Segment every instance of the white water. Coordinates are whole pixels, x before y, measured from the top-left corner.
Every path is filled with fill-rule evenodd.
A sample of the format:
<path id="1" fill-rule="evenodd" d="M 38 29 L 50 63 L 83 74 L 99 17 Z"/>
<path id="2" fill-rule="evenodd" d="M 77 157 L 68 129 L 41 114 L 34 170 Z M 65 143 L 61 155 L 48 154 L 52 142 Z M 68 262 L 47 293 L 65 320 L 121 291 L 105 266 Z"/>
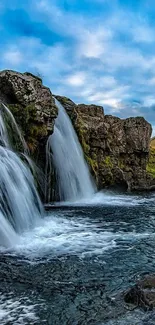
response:
<path id="1" fill-rule="evenodd" d="M 58 107 L 58 116 L 55 122 L 54 130 L 54 134 L 50 136 L 47 144 L 49 156 L 50 154 L 50 149 L 52 152 L 52 157 L 54 165 L 56 170 L 56 174 L 59 188 L 59 195 L 61 201 L 71 201 L 73 202 L 78 200 L 85 199 L 89 198 L 93 196 L 96 190 L 95 186 L 91 178 L 88 167 L 84 159 L 84 155 L 77 136 L 70 120 L 63 106 L 55 99 L 56 106 Z"/>
<path id="2" fill-rule="evenodd" d="M 34 304 L 29 297 L 25 296 L 24 293 L 19 297 L 17 298 L 13 292 L 8 293 L 10 294 L 0 294 L 0 323 L 1 325 L 14 324 L 18 325 L 29 324 L 39 324 L 39 320 L 37 316 L 36 315 L 36 309 L 41 308 L 42 305 L 43 307 L 43 301 L 40 299 L 37 300 L 37 303 Z"/>
<path id="3" fill-rule="evenodd" d="M 137 232 L 135 226 L 130 226 L 130 229 L 126 230 L 129 226 L 128 221 L 119 221 L 119 231 L 116 232 L 115 229 L 118 223 L 118 220 L 104 221 L 104 216 L 102 223 L 98 224 L 95 219 L 89 218 L 89 213 L 86 211 L 83 217 L 84 210 L 79 210 L 78 216 L 73 216 L 76 211 L 72 210 L 55 211 L 45 218 L 40 220 L 35 228 L 29 231 L 23 233 L 14 249 L 14 254 L 23 255 L 29 259 L 34 261 L 35 258 L 41 260 L 43 256 L 49 259 L 57 256 L 70 255 L 76 255 L 81 257 L 90 256 L 96 256 L 103 255 L 106 251 L 116 249 L 122 249 L 127 250 L 132 248 L 132 245 L 140 240 L 148 238 L 154 240 L 155 234 L 153 230 L 149 230 L 141 232 Z M 5 251 L 9 254 L 10 250 Z M 131 243 L 131 245 L 127 244 Z"/>
<path id="4" fill-rule="evenodd" d="M 7 123 L 9 122 L 12 128 L 12 130 L 17 136 L 21 143 L 24 153 L 27 154 L 29 150 L 28 149 L 27 145 L 24 139 L 16 122 L 14 117 L 10 111 L 7 107 L 7 106 L 2 103 L 0 103 L 1 114 L 0 115 L 0 130 L 1 140 L 4 146 L 7 147 L 11 148 L 11 147 L 7 130 L 5 123 L 5 118 L 7 119 Z"/>
<path id="5" fill-rule="evenodd" d="M 3 116 L 2 110 L 1 108 L 0 115 L 0 145 L 0 167 L 0 246 L 8 247 L 13 246 L 17 242 L 18 238 L 17 233 L 21 233 L 23 231 L 32 227 L 40 217 L 43 212 L 43 208 L 35 188 L 33 177 L 28 167 L 23 162 L 19 157 L 18 154 L 12 151 L 7 132 Z M 12 119 L 12 114 L 8 112 L 7 108 L 7 113 L 10 119 Z M 22 142 L 22 137 L 19 132 L 19 136 Z M 10 121 L 14 125 L 14 119 Z M 17 131 L 18 126 L 15 130 Z"/>

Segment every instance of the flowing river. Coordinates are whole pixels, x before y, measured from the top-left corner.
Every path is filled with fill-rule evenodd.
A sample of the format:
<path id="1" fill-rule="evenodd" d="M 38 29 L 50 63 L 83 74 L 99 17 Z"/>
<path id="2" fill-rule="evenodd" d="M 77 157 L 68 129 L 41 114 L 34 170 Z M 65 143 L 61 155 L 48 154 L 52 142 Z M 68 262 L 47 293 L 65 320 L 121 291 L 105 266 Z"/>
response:
<path id="1" fill-rule="evenodd" d="M 45 212 L 36 189 L 33 175 L 33 163 L 19 129 L 14 118 L 6 106 L 1 103 L 0 118 L 0 325 L 16 324 L 85 325 L 150 325 L 155 324 L 155 312 L 151 311 L 146 313 L 140 309 L 131 310 L 124 302 L 123 293 L 142 276 L 155 271 L 155 194 L 133 196 L 110 193 L 97 193 L 76 134 L 70 121 L 63 107 L 57 102 L 59 113 L 55 125 L 55 134 L 49 138 L 47 146 L 48 165 L 55 164 L 59 197 L 62 202 L 52 206 L 47 204 Z M 6 128 L 8 122 L 20 141 L 21 147 L 21 152 L 16 152 Z"/>
<path id="2" fill-rule="evenodd" d="M 153 273 L 155 268 L 155 195 L 136 196 L 105 194 L 103 202 L 91 204 L 58 207 L 51 210 L 41 219 L 33 230 L 27 230 L 19 237 L 19 241 L 13 248 L 1 249 L 0 262 L 0 298 L 1 302 L 0 311 L 0 324 L 96 324 L 116 325 L 155 324 L 155 312 L 145 313 L 141 310 L 136 309 L 132 312 L 125 306 L 122 293 L 142 276 L 147 273 Z"/>

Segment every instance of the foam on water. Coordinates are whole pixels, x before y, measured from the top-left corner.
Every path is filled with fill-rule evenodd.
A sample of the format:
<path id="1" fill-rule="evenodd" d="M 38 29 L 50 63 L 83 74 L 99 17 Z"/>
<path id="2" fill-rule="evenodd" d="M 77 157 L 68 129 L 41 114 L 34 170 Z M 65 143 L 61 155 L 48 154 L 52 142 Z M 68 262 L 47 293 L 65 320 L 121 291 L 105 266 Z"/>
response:
<path id="1" fill-rule="evenodd" d="M 132 248 L 128 244 L 144 238 L 151 238 L 151 236 L 155 237 L 155 234 L 150 232 L 136 233 L 135 230 L 126 233 L 121 230 L 120 232 L 115 232 L 112 227 L 108 230 L 100 229 L 97 225 L 87 218 L 70 219 L 58 216 L 50 216 L 39 222 L 38 226 L 31 231 L 25 232 L 21 237 L 17 245 L 15 245 L 14 250 L 15 254 L 24 255 L 30 259 L 37 258 L 52 258 L 56 256 L 69 255 L 77 255 L 82 257 L 94 255 L 102 255 L 105 251 L 113 249 L 120 246 L 121 248 L 126 249 Z M 9 252 L 7 249 L 5 252 Z"/>
<path id="2" fill-rule="evenodd" d="M 39 319 L 36 315 L 36 309 L 40 307 L 43 303 L 41 300 L 40 303 L 33 304 L 29 297 L 23 296 L 17 299 L 13 293 L 10 293 L 5 295 L 4 294 L 0 294 L 0 325 L 15 324 L 21 325 L 26 324 L 39 324 Z"/>
<path id="3" fill-rule="evenodd" d="M 54 205 L 57 206 L 71 206 L 76 207 L 89 206 L 108 206 L 106 205 L 115 206 L 135 206 L 147 203 L 154 202 L 155 197 L 154 196 L 147 198 L 142 197 L 133 195 L 114 194 L 113 192 L 105 192 L 101 191 L 94 194 L 90 197 L 89 198 L 85 198 L 78 200 L 73 201 L 75 202 L 67 201 L 55 202 Z M 50 204 L 45 205 L 50 207 Z"/>

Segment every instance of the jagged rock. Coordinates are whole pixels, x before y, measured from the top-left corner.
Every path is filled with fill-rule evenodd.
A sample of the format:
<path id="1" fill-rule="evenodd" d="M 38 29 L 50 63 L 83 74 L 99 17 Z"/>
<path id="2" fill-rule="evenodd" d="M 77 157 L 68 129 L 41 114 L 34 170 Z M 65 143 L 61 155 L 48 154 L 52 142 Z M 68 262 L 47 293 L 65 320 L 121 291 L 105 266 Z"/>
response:
<path id="1" fill-rule="evenodd" d="M 143 279 L 139 281 L 138 282 L 136 285 L 131 288 L 125 293 L 124 298 L 125 302 L 131 304 L 135 305 L 137 307 L 141 307 L 145 310 L 147 311 L 148 309 L 150 310 L 154 308 L 155 306 L 155 276 L 153 273 L 152 275 L 148 275 Z"/>
<path id="2" fill-rule="evenodd" d="M 61 102 L 61 103 L 65 108 L 68 112 L 73 110 L 73 106 L 75 106 L 75 103 L 70 99 L 64 96 L 63 97 L 58 95 L 54 95 L 54 96 L 57 100 Z"/>
<path id="3" fill-rule="evenodd" d="M 105 187 L 115 187 L 115 186 L 130 190 L 143 190 L 154 189 L 155 182 L 152 178 L 146 171 L 146 169 L 149 157 L 149 147 L 152 130 L 151 126 L 143 117 L 139 117 L 123 119 L 109 115 L 104 115 L 104 111 L 101 106 L 91 105 L 77 105 L 70 103 L 70 115 L 77 132 L 80 141 L 84 151 L 85 156 L 98 185 L 99 190 Z M 70 101 L 68 99 L 64 101 L 60 95 L 58 99 L 66 108 L 66 103 Z"/>
<path id="4" fill-rule="evenodd" d="M 53 132 L 54 120 L 57 115 L 57 109 L 51 92 L 49 88 L 43 86 L 42 81 L 39 77 L 27 72 L 25 73 L 21 73 L 9 70 L 5 70 L 0 72 L 0 100 L 6 104 L 7 104 L 10 109 L 15 117 L 17 122 L 20 126 L 31 152 L 36 155 L 36 151 L 40 154 L 40 150 L 42 151 L 48 136 Z"/>

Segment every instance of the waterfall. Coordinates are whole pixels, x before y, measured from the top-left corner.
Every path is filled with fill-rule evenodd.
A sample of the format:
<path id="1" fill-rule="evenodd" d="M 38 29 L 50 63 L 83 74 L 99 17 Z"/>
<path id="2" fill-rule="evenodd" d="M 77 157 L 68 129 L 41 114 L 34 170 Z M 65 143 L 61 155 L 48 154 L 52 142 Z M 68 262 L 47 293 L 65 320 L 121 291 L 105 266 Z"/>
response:
<path id="1" fill-rule="evenodd" d="M 33 177 L 30 170 L 27 166 L 20 158 L 18 154 L 14 152 L 12 148 L 10 143 L 4 116 L 5 113 L 6 112 L 10 119 L 15 131 L 16 131 L 20 140 L 21 140 L 24 147 L 24 151 L 26 150 L 26 146 L 19 129 L 14 119 L 6 106 L 2 104 L 0 106 L 0 246 L 8 247 L 13 245 L 21 232 L 30 228 L 34 225 L 41 216 L 43 212 L 43 208 L 35 187 Z M 3 110 L 5 107 L 5 112 Z"/>
<path id="2" fill-rule="evenodd" d="M 0 111 L 1 109 L 0 116 L 0 129 L 1 141 L 3 141 L 3 143 L 2 144 L 6 146 L 4 147 L 11 147 L 7 130 L 5 123 L 6 121 L 6 124 L 10 124 L 11 126 L 11 128 L 15 134 L 17 138 L 20 142 L 22 146 L 22 148 L 25 154 L 28 154 L 29 151 L 26 143 L 16 122 L 14 117 L 10 111 L 7 106 L 2 103 L 0 103 Z"/>
<path id="3" fill-rule="evenodd" d="M 61 201 L 77 201 L 83 199 L 90 198 L 95 193 L 96 189 L 94 185 L 87 165 L 85 161 L 82 149 L 77 136 L 73 127 L 71 121 L 66 112 L 63 106 L 55 99 L 55 103 L 58 108 L 58 116 L 55 122 L 54 133 L 49 137 L 47 145 L 48 153 L 49 153 L 51 149 L 51 153 L 54 166 L 56 171 L 56 175 L 59 188 L 59 195 Z"/>

